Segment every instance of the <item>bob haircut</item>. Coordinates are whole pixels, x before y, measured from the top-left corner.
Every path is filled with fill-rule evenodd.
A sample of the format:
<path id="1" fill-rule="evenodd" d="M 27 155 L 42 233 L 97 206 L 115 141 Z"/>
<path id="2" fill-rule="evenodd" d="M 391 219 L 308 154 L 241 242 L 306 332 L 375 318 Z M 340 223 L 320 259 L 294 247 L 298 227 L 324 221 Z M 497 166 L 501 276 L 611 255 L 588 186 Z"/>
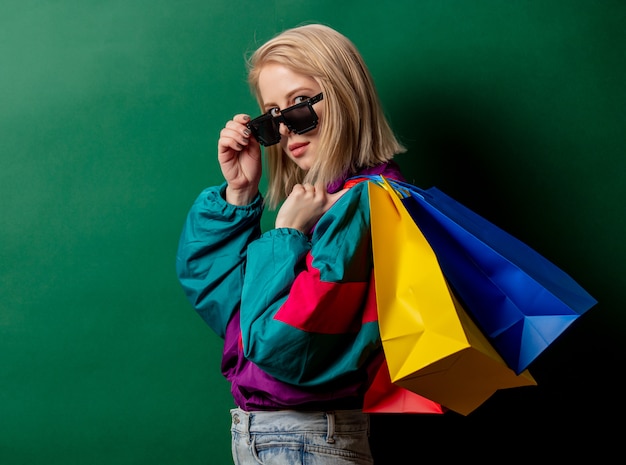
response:
<path id="1" fill-rule="evenodd" d="M 258 86 L 259 73 L 266 63 L 279 63 L 297 73 L 311 77 L 319 84 L 324 95 L 325 110 L 319 126 L 319 152 L 311 168 L 305 172 L 289 159 L 278 144 L 265 148 L 269 176 L 267 202 L 272 209 L 285 199 L 296 183 L 322 183 L 327 186 L 335 180 L 355 174 L 360 170 L 389 161 L 397 154 L 406 150 L 393 133 L 384 114 L 372 77 L 361 55 L 350 40 L 332 28 L 319 24 L 309 24 L 286 30 L 259 47 L 247 60 L 248 79 L 251 89 L 262 109 L 264 105 Z"/>

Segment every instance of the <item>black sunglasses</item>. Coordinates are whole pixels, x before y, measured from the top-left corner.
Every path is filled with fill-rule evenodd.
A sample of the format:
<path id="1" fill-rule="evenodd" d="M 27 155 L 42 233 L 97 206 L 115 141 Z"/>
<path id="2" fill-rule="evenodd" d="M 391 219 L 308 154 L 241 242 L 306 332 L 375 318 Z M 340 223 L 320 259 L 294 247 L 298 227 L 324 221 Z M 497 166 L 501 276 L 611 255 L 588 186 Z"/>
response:
<path id="1" fill-rule="evenodd" d="M 289 130 L 297 134 L 303 134 L 316 128 L 318 123 L 318 116 L 315 112 L 312 106 L 316 103 L 323 99 L 323 93 L 320 94 L 282 110 L 279 115 L 275 116 L 268 112 L 250 121 L 247 126 L 259 143 L 266 147 L 277 144 L 281 138 L 279 130 L 279 125 L 281 122 L 286 125 Z"/>

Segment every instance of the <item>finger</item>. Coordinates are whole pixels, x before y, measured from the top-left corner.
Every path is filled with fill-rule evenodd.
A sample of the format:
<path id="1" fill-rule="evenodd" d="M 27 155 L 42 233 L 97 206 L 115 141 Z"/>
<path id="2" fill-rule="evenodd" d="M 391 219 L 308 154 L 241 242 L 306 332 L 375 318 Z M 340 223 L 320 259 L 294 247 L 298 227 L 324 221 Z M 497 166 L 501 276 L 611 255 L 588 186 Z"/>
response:
<path id="1" fill-rule="evenodd" d="M 321 182 L 316 182 L 314 186 L 313 185 L 313 190 L 317 193 L 321 194 L 325 196 L 328 194 L 327 187 L 325 183 Z"/>
<path id="2" fill-rule="evenodd" d="M 244 145 L 231 138 L 223 138 L 218 141 L 218 154 L 225 154 L 231 152 L 241 152 L 245 147 Z"/>
<path id="3" fill-rule="evenodd" d="M 240 128 L 239 125 L 232 124 L 232 126 L 229 122 L 220 132 L 220 137 L 223 138 L 228 138 L 237 139 L 237 138 L 242 136 L 243 134 L 243 129 Z"/>
<path id="4" fill-rule="evenodd" d="M 247 124 L 250 120 L 250 116 L 247 114 L 238 114 L 233 117 L 233 121 L 234 121 L 241 124 Z"/>
<path id="5" fill-rule="evenodd" d="M 304 191 L 304 189 L 302 185 L 300 184 L 295 184 L 292 188 L 292 189 L 289 195 L 291 195 Z"/>
<path id="6" fill-rule="evenodd" d="M 236 150 L 242 150 L 243 146 L 247 146 L 249 142 L 249 137 L 245 134 L 249 134 L 247 129 L 244 130 L 238 127 L 233 128 L 231 127 L 224 127 L 220 133 L 220 139 L 219 144 L 226 146 L 231 147 Z"/>
<path id="7" fill-rule="evenodd" d="M 237 134 L 242 137 L 248 139 L 251 133 L 248 127 L 244 124 L 231 120 L 226 124 L 224 129 L 229 129 L 227 130 L 233 131 L 233 134 Z"/>

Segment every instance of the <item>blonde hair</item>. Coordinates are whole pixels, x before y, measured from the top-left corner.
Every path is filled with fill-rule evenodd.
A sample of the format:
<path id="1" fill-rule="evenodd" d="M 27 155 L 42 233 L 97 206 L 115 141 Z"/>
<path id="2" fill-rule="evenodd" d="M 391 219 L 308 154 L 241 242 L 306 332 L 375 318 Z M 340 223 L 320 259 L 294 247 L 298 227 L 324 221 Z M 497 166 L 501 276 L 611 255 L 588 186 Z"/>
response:
<path id="1" fill-rule="evenodd" d="M 267 203 L 273 209 L 288 195 L 295 184 L 323 182 L 326 186 L 342 176 L 353 174 L 359 170 L 391 160 L 396 154 L 406 151 L 392 131 L 385 116 L 371 75 L 362 57 L 352 42 L 334 29 L 320 24 L 309 24 L 284 31 L 267 42 L 255 51 L 247 61 L 249 83 L 262 109 L 264 105 L 258 87 L 259 73 L 266 63 L 278 63 L 298 73 L 313 78 L 320 86 L 324 95 L 325 108 L 324 117 L 319 126 L 320 138 L 319 153 L 312 167 L 306 173 L 291 161 L 278 145 L 271 146 L 265 149 L 269 174 L 268 178 Z"/>

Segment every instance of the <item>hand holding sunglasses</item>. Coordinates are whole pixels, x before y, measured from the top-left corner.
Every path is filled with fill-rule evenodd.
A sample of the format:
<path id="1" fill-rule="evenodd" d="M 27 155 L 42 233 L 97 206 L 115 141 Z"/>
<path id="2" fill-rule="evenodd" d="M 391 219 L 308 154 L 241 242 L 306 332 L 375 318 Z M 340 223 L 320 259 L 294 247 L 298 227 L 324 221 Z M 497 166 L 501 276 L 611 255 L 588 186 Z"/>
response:
<path id="1" fill-rule="evenodd" d="M 279 127 L 280 123 L 285 124 L 290 131 L 299 134 L 303 134 L 316 128 L 318 124 L 318 116 L 313 109 L 313 105 L 323 99 L 323 93 L 320 93 L 313 97 L 282 110 L 279 115 L 275 116 L 268 112 L 250 121 L 247 126 L 260 144 L 266 147 L 277 144 L 281 138 Z"/>

